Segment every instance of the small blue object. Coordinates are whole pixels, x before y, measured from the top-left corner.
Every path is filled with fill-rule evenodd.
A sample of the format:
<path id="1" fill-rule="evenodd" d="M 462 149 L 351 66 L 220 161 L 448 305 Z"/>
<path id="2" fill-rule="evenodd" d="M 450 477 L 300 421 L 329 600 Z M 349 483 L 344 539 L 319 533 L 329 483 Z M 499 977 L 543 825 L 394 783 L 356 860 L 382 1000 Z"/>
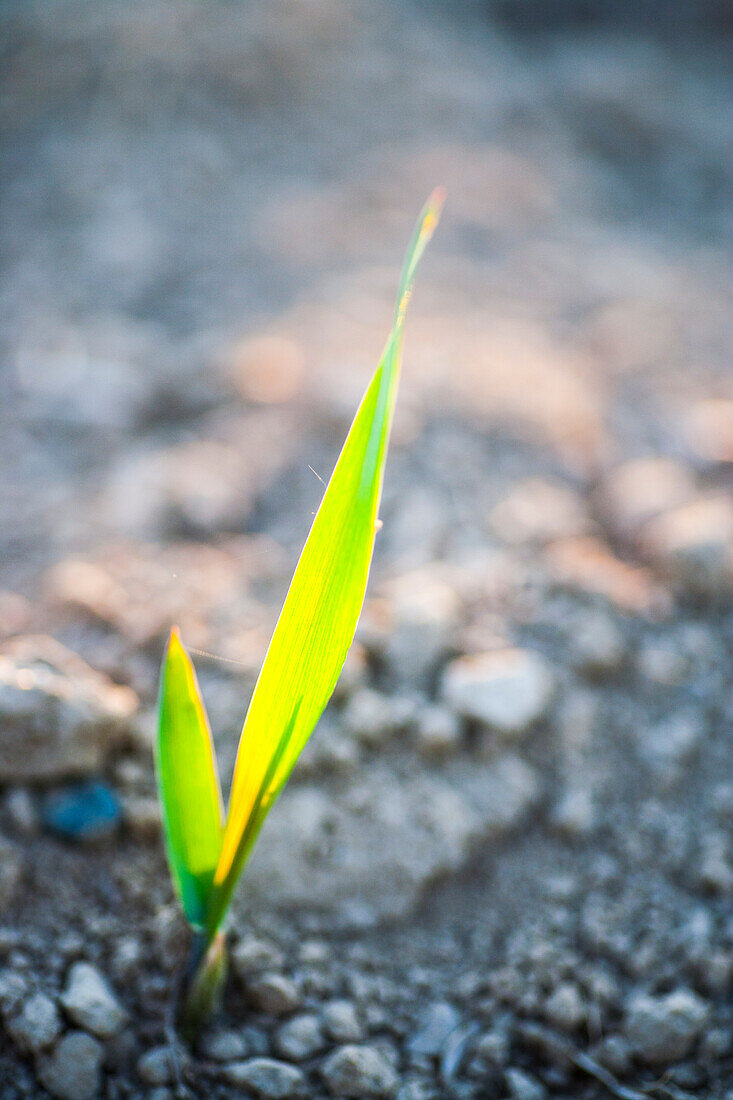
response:
<path id="1" fill-rule="evenodd" d="M 69 839 L 82 841 L 97 840 L 110 835 L 117 827 L 121 818 L 121 807 L 113 790 L 106 784 L 100 781 L 90 781 L 77 784 L 47 795 L 42 804 L 41 815 L 43 823 L 51 832 Z"/>

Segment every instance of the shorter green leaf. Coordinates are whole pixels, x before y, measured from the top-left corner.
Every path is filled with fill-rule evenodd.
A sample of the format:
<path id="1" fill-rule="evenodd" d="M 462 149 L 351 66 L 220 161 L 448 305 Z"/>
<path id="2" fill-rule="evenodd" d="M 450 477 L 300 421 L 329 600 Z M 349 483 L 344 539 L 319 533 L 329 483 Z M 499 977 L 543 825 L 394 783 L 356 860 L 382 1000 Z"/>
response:
<path id="1" fill-rule="evenodd" d="M 159 725 L 155 756 L 157 780 L 163 809 L 163 821 L 168 859 L 172 877 L 188 921 L 196 927 L 204 922 L 213 877 L 220 855 L 223 827 L 223 806 L 211 732 L 192 663 L 183 647 L 177 629 L 172 629 L 162 669 L 159 702 Z"/>

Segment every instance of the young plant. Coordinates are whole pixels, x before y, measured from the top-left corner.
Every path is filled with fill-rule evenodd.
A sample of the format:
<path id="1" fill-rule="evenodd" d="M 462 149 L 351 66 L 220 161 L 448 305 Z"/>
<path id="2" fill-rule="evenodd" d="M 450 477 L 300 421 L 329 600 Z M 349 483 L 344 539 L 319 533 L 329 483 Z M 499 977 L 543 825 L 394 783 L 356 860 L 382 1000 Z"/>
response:
<path id="1" fill-rule="evenodd" d="M 194 936 L 191 962 L 185 981 L 178 1022 L 184 1032 L 193 1035 L 215 1001 L 225 973 L 225 945 L 222 928 L 235 887 L 267 814 L 278 797 L 334 689 L 353 638 L 364 598 L 374 544 L 387 447 L 400 370 L 404 322 L 417 265 L 438 221 L 444 193 L 436 189 L 421 214 L 404 262 L 392 328 L 382 357 L 358 409 L 300 557 L 251 700 L 240 739 L 226 818 L 209 724 L 191 661 L 175 628 L 171 633 L 161 672 L 156 767 L 168 859 L 175 888 Z"/>

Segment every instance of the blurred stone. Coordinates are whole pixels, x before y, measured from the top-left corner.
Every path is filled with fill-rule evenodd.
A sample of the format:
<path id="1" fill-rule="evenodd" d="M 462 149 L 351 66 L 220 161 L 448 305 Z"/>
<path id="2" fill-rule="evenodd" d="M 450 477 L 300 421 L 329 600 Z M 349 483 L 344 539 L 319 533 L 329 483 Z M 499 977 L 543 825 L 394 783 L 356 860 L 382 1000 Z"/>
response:
<path id="1" fill-rule="evenodd" d="M 641 566 L 630 564 L 615 556 L 609 547 L 599 539 L 587 537 L 560 540 L 548 546 L 545 559 L 553 578 L 566 589 L 602 597 L 619 610 L 636 614 L 658 613 L 666 609 L 670 602 L 666 593 L 655 581 L 650 571 Z"/>
<path id="2" fill-rule="evenodd" d="M 346 1045 L 338 1049 L 325 1060 L 321 1071 L 329 1092 L 333 1096 L 349 1098 L 379 1098 L 392 1096 L 398 1084 L 397 1074 L 390 1063 L 376 1047 L 368 1045 Z"/>
<path id="3" fill-rule="evenodd" d="M 283 965 L 284 961 L 283 953 L 277 945 L 267 940 L 262 939 L 248 932 L 236 944 L 231 953 L 231 961 L 233 970 L 240 980 L 246 983 L 251 976 L 278 969 Z"/>
<path id="4" fill-rule="evenodd" d="M 334 1000 L 325 1004 L 323 1010 L 324 1026 L 329 1037 L 336 1042 L 341 1043 L 357 1042 L 363 1038 L 363 1026 L 358 1018 L 355 1006 L 352 1002 L 344 1000 Z"/>
<path id="5" fill-rule="evenodd" d="M 640 755 L 653 770 L 658 780 L 665 786 L 670 786 L 680 779 L 686 766 L 697 750 L 706 732 L 703 714 L 690 708 L 680 708 L 664 719 L 648 727 L 643 724 L 637 729 L 637 739 Z"/>
<path id="6" fill-rule="evenodd" d="M 418 747 L 424 756 L 430 758 L 439 758 L 452 755 L 459 751 L 462 741 L 462 733 L 461 724 L 454 712 L 448 708 L 440 705 L 429 705 L 420 710 L 417 723 Z"/>
<path id="7" fill-rule="evenodd" d="M 201 1041 L 201 1052 L 204 1057 L 218 1063 L 225 1063 L 243 1059 L 252 1052 L 244 1035 L 239 1031 L 231 1029 L 220 1029 L 206 1032 Z"/>
<path id="8" fill-rule="evenodd" d="M 8 792 L 5 799 L 5 808 L 12 826 L 21 834 L 25 836 L 35 835 L 40 829 L 40 821 L 35 802 L 27 789 L 23 788 L 15 788 Z"/>
<path id="9" fill-rule="evenodd" d="M 54 1043 L 62 1029 L 62 1023 L 55 1003 L 50 997 L 40 992 L 31 996 L 23 1005 L 19 1014 L 6 1019 L 6 1027 L 17 1048 L 23 1053 L 35 1054 Z"/>
<path id="10" fill-rule="evenodd" d="M 590 679 L 600 679 L 617 673 L 621 667 L 626 655 L 626 640 L 622 631 L 612 616 L 604 608 L 584 609 L 582 613 L 577 614 L 570 622 L 570 643 L 572 664 L 578 671 Z"/>
<path id="11" fill-rule="evenodd" d="M 688 1055 L 705 1027 L 709 1016 L 708 1006 L 695 994 L 683 988 L 662 996 L 654 996 L 641 992 L 632 995 L 627 1003 L 625 1033 L 635 1053 L 645 1062 L 652 1065 L 664 1065 L 678 1061 Z"/>
<path id="12" fill-rule="evenodd" d="M 575 1032 L 587 1019 L 587 1007 L 577 986 L 571 982 L 564 982 L 557 986 L 545 1003 L 544 1008 L 545 1015 L 548 1022 L 563 1032 Z"/>
<path id="13" fill-rule="evenodd" d="M 122 798 L 122 816 L 124 824 L 134 836 L 144 839 L 150 839 L 159 836 L 161 831 L 161 811 L 158 799 L 154 796 L 137 795 L 127 794 Z"/>
<path id="14" fill-rule="evenodd" d="M 62 1006 L 69 1017 L 75 1024 L 103 1038 L 114 1036 L 121 1030 L 128 1018 L 126 1010 L 120 1005 L 105 979 L 95 967 L 86 962 L 81 961 L 73 964 L 69 972 L 64 990 L 60 999 Z"/>
<path id="15" fill-rule="evenodd" d="M 82 841 L 96 841 L 111 836 L 119 826 L 121 818 L 120 804 L 113 790 L 104 782 L 94 781 L 75 785 L 59 791 L 50 792 L 43 798 L 41 806 L 41 818 L 44 826 L 50 831 L 71 840 Z"/>
<path id="16" fill-rule="evenodd" d="M 511 1100 L 545 1100 L 547 1093 L 543 1085 L 535 1078 L 521 1070 L 512 1068 L 505 1071 L 505 1079 Z"/>
<path id="17" fill-rule="evenodd" d="M 100 529 L 140 537 L 159 537 L 166 534 L 228 532 L 242 530 L 261 489 L 286 465 L 296 434 L 283 407 L 264 407 L 249 410 L 246 415 L 218 417 L 201 429 L 197 436 L 170 447 L 129 449 L 112 471 L 94 506 L 95 520 Z"/>
<path id="18" fill-rule="evenodd" d="M 302 999 L 299 989 L 292 980 L 281 974 L 265 974 L 247 983 L 247 991 L 250 1001 L 257 1010 L 272 1016 L 281 1016 L 289 1014 L 299 1007 Z"/>
<path id="19" fill-rule="evenodd" d="M 556 831 L 569 839 L 575 839 L 589 836 L 593 831 L 596 821 L 596 815 L 592 791 L 585 787 L 567 789 L 557 804 L 552 815 L 552 824 Z"/>
<path id="20" fill-rule="evenodd" d="M 223 1071 L 226 1079 L 230 1084 L 249 1088 L 259 1097 L 269 1098 L 269 1100 L 287 1100 L 291 1097 L 298 1097 L 304 1095 L 305 1078 L 301 1070 L 286 1063 L 271 1058 L 261 1057 L 242 1062 L 235 1062 L 227 1065 Z"/>
<path id="21" fill-rule="evenodd" d="M 733 463 L 733 400 L 720 398 L 711 398 L 696 402 L 688 411 L 685 419 L 684 430 L 687 442 L 693 453 L 694 457 L 706 463 Z"/>
<path id="22" fill-rule="evenodd" d="M 0 741 L 0 782 L 43 782 L 99 770 L 109 750 L 130 727 L 130 721 L 137 708 L 137 699 L 132 689 L 113 684 L 108 678 L 90 668 L 81 658 L 50 638 L 42 637 L 20 637 L 7 642 L 0 653 L 0 718 L 4 733 Z"/>
<path id="23" fill-rule="evenodd" d="M 451 1035 L 460 1024 L 460 1015 L 453 1005 L 447 1002 L 436 1002 L 427 1006 L 423 1012 L 418 1030 L 410 1037 L 407 1044 L 409 1051 L 413 1054 L 432 1056 L 436 1056 L 440 1054 Z"/>
<path id="24" fill-rule="evenodd" d="M 599 507 L 608 514 L 611 523 L 617 533 L 627 537 L 636 537 L 645 523 L 661 513 L 690 501 L 695 495 L 695 481 L 686 469 L 673 460 L 661 457 L 653 457 L 629 461 L 611 471 L 603 480 L 597 492 Z"/>
<path id="25" fill-rule="evenodd" d="M 494 507 L 490 516 L 490 524 L 495 534 L 506 542 L 515 545 L 530 544 L 541 545 L 558 538 L 588 534 L 591 524 L 580 499 L 572 490 L 561 484 L 537 478 L 530 478 L 515 485 L 510 495 Z"/>
<path id="26" fill-rule="evenodd" d="M 387 739 L 414 724 L 416 713 L 415 700 L 406 696 L 386 696 L 372 689 L 363 687 L 352 695 L 343 713 L 343 721 L 348 730 L 364 745 L 374 747 L 379 745 Z"/>
<path id="27" fill-rule="evenodd" d="M 27 630 L 32 618 L 32 608 L 28 600 L 14 592 L 0 588 L 0 641 Z"/>
<path id="28" fill-rule="evenodd" d="M 415 902 L 424 883 L 460 866 L 479 839 L 498 837 L 524 820 L 539 797 L 540 787 L 536 773 L 517 757 L 509 756 L 481 761 L 464 759 L 463 754 L 443 762 L 440 770 L 414 769 L 407 782 L 388 761 L 379 759 L 331 792 L 309 784 L 291 785 L 282 793 L 278 806 L 261 835 L 248 868 L 248 904 L 309 905 L 316 897 L 319 908 L 335 908 L 345 916 L 344 898 L 350 898 L 353 906 L 368 906 L 371 919 L 403 913 Z"/>
<path id="29" fill-rule="evenodd" d="M 507 735 L 518 735 L 544 716 L 549 706 L 554 690 L 554 679 L 550 668 L 538 653 L 518 649 L 507 649 L 459 658 L 452 661 L 445 669 L 442 680 L 442 694 L 445 700 L 465 717 L 477 720 Z"/>
<path id="30" fill-rule="evenodd" d="M 235 345 L 228 356 L 228 370 L 241 394 L 248 400 L 264 404 L 277 404 L 291 400 L 300 389 L 304 367 L 304 355 L 300 346 L 286 337 L 277 335 L 263 335 L 245 339 Z"/>
<path id="31" fill-rule="evenodd" d="M 165 1085 L 172 1081 L 174 1076 L 172 1061 L 173 1053 L 169 1044 L 153 1047 L 144 1053 L 137 1062 L 137 1073 L 141 1080 L 147 1085 Z"/>
<path id="32" fill-rule="evenodd" d="M 718 599 L 729 594 L 733 586 L 733 504 L 727 496 L 711 496 L 662 514 L 645 525 L 640 537 L 643 551 L 673 583 L 693 596 L 703 599 Z"/>
<path id="33" fill-rule="evenodd" d="M 324 1039 L 319 1018 L 313 1013 L 304 1013 L 287 1020 L 278 1030 L 275 1041 L 275 1045 L 279 1054 L 291 1061 L 302 1061 L 312 1056 L 322 1049 L 324 1045 Z"/>
<path id="34" fill-rule="evenodd" d="M 59 1100 L 93 1100 L 98 1096 L 101 1085 L 101 1070 L 104 1057 L 103 1046 L 84 1031 L 69 1031 L 59 1042 L 51 1055 L 40 1059 L 38 1063 L 38 1077 L 45 1088 Z"/>
<path id="35" fill-rule="evenodd" d="M 423 685 L 449 647 L 451 632 L 458 615 L 458 598 L 453 588 L 436 569 L 427 566 L 403 574 L 393 579 L 382 589 L 389 605 L 389 625 L 385 639 L 384 654 L 390 674 L 399 682 L 413 689 Z"/>

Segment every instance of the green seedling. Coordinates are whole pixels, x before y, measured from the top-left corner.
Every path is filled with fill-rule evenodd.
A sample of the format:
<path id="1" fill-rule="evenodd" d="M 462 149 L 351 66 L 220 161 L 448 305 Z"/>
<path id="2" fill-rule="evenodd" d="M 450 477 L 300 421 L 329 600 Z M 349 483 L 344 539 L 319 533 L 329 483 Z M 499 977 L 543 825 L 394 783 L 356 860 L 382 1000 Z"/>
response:
<path id="1" fill-rule="evenodd" d="M 191 660 L 173 628 L 163 662 L 159 699 L 159 724 L 155 755 L 167 854 L 174 886 L 194 935 L 191 961 L 185 977 L 178 1020 L 182 1033 L 192 1036 L 215 1004 L 225 974 L 225 943 L 222 929 L 235 887 L 261 828 L 333 692 L 353 638 L 364 599 L 376 533 L 386 454 L 400 371 L 404 322 L 417 265 L 438 221 L 444 193 L 436 189 L 420 216 L 403 265 L 392 329 L 377 368 L 358 409 L 300 557 L 251 700 L 240 739 L 227 813 L 225 817 L 211 731 Z"/>

